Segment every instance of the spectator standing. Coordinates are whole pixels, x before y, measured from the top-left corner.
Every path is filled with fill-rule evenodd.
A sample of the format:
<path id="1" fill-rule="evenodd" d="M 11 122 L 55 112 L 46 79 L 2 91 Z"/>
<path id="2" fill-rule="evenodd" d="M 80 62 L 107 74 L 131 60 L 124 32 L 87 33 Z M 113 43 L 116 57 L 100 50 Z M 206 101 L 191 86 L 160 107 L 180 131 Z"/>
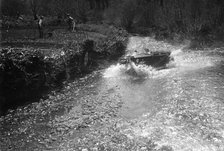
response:
<path id="1" fill-rule="evenodd" d="M 68 29 L 69 31 L 73 31 L 75 27 L 75 23 L 73 17 L 72 17 L 68 14 L 67 13 L 67 17 Z"/>
<path id="2" fill-rule="evenodd" d="M 38 20 L 38 26 L 39 34 L 39 38 L 43 38 L 43 16 L 40 16 Z"/>

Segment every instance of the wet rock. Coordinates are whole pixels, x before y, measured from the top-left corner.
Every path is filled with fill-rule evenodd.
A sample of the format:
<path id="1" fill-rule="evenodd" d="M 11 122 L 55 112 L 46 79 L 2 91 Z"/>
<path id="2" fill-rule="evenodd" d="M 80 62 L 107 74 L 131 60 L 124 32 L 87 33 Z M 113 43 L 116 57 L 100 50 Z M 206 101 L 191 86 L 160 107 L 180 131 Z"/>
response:
<path id="1" fill-rule="evenodd" d="M 122 134 L 118 134 L 120 135 L 116 135 L 111 138 L 111 141 L 117 144 L 120 144 L 126 141 L 127 140 L 127 136 Z"/>
<path id="2" fill-rule="evenodd" d="M 143 151 L 147 151 L 148 150 L 147 147 L 143 146 L 145 147 L 141 147 L 141 150 Z"/>
<path id="3" fill-rule="evenodd" d="M 168 146 L 163 146 L 158 150 L 161 151 L 174 151 L 172 147 Z"/>
<path id="4" fill-rule="evenodd" d="M 99 148 L 96 147 L 92 148 L 92 151 L 98 151 L 98 149 Z"/>

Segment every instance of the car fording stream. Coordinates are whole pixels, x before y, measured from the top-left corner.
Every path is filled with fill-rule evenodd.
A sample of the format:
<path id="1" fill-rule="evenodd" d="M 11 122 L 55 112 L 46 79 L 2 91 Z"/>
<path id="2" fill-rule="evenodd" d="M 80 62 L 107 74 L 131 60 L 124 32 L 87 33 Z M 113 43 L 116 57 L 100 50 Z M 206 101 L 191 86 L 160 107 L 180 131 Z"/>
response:
<path id="1" fill-rule="evenodd" d="M 202 151 L 219 151 L 224 150 L 224 118 L 224 90 L 224 48 L 209 50 L 197 50 L 181 49 L 185 46 L 179 46 L 175 47 L 163 42 L 159 42 L 153 39 L 146 37 L 142 38 L 138 37 L 131 37 L 127 49 L 127 54 L 131 54 L 136 50 L 144 52 L 145 47 L 151 51 L 164 50 L 171 51 L 171 55 L 174 57 L 174 61 L 169 64 L 167 69 L 161 70 L 157 70 L 148 66 L 140 65 L 135 67 L 134 75 L 123 65 L 114 65 L 107 69 L 104 74 L 105 80 L 108 85 L 115 85 L 119 88 L 120 94 L 124 104 L 119 114 L 126 119 L 135 121 L 134 124 L 127 124 L 128 128 L 123 131 L 132 133 L 130 137 L 143 136 L 153 138 L 160 144 L 171 145 L 175 151 L 183 150 Z"/>
<path id="2" fill-rule="evenodd" d="M 170 51 L 174 61 L 170 62 L 166 69 L 158 70 L 149 66 L 143 65 L 134 66 L 134 72 L 131 71 L 129 67 L 118 63 L 112 65 L 107 69 L 95 72 L 88 76 L 86 82 L 83 78 L 69 85 L 76 88 L 70 90 L 73 94 L 71 98 L 74 101 L 63 101 L 63 99 L 52 103 L 53 104 L 60 104 L 62 110 L 57 110 L 56 116 L 46 114 L 47 118 L 47 125 L 52 122 L 55 127 L 62 125 L 74 125 L 75 121 L 75 114 L 83 107 L 77 106 L 77 102 L 82 102 L 88 100 L 94 100 L 102 101 L 101 104 L 119 101 L 122 103 L 121 107 L 117 110 L 118 114 L 110 119 L 115 120 L 111 123 L 118 123 L 119 133 L 121 133 L 131 140 L 137 140 L 141 138 L 145 138 L 153 141 L 160 150 L 162 146 L 170 146 L 165 151 L 224 151 L 224 59 L 224 48 L 198 50 L 182 49 L 186 45 L 180 46 L 174 46 L 170 44 L 147 37 L 136 37 L 130 37 L 128 45 L 126 55 L 132 54 L 135 50 L 142 51 L 146 48 L 152 51 L 164 50 Z M 6 125 L 10 121 L 15 126 L 3 127 L 0 130 L 4 137 L 10 140 L 19 141 L 15 139 L 29 140 L 34 136 L 36 138 L 45 133 L 28 122 L 35 123 L 33 119 L 26 117 L 29 115 L 39 114 L 40 110 L 34 110 L 38 113 L 30 112 L 26 113 L 16 110 L 14 116 L 6 116 L 1 118 L 0 123 Z M 71 138 L 66 136 L 65 139 L 61 139 L 55 147 L 59 150 L 66 150 L 68 146 L 74 145 L 77 141 L 72 142 Z M 19 125 L 15 119 L 19 114 L 21 123 L 27 123 L 25 127 Z M 18 131 L 27 132 L 28 135 L 20 136 Z M 31 143 L 28 146 L 32 149 L 38 147 Z M 103 125 L 99 131 L 103 131 L 106 126 Z M 44 102 L 39 102 L 34 105 L 39 106 Z M 98 107 L 96 112 L 104 108 Z M 44 109 L 45 113 L 51 109 Z M 28 138 L 28 136 L 32 131 L 32 136 Z M 94 132 L 88 130 L 89 134 Z M 101 138 L 102 143 L 105 138 Z M 97 127 L 92 129 L 96 131 Z M 70 132 L 75 131 L 67 129 Z M 2 144 L 6 146 L 7 142 Z M 63 94 L 65 98 L 67 94 Z M 62 133 L 60 137 L 64 137 Z"/>

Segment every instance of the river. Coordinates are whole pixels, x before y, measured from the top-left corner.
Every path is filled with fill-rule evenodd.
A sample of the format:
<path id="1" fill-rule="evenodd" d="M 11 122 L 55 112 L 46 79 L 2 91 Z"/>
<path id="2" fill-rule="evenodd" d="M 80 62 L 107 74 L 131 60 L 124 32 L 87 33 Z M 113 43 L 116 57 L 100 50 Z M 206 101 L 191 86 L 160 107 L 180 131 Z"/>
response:
<path id="1" fill-rule="evenodd" d="M 151 67 L 141 65 L 135 67 L 135 72 L 130 72 L 124 65 L 114 64 L 103 70 L 97 71 L 87 76 L 69 84 L 60 93 L 52 92 L 48 99 L 27 106 L 21 107 L 16 110 L 12 110 L 5 116 L 0 118 L 0 130 L 1 134 L 0 143 L 2 150 L 43 150 L 47 148 L 49 150 L 70 150 L 74 147 L 79 150 L 86 145 L 89 150 L 106 150 L 99 147 L 103 142 L 115 150 L 150 150 L 150 148 L 144 147 L 144 145 L 127 149 L 126 144 L 115 147 L 119 143 L 114 140 L 112 145 L 110 142 L 114 137 L 114 133 L 125 136 L 125 140 L 130 140 L 138 144 L 140 140 L 145 139 L 151 142 L 151 150 L 162 151 L 224 151 L 224 47 L 199 50 L 190 50 L 184 45 L 173 45 L 147 37 L 130 37 L 126 54 L 132 53 L 136 50 L 141 53 L 146 47 L 151 51 L 163 50 L 170 51 L 175 61 L 170 62 L 167 69 L 157 70 Z M 92 121 L 97 121 L 101 116 L 104 121 L 104 124 L 93 123 L 83 127 L 77 126 L 77 119 L 81 113 L 93 119 L 93 115 L 98 117 Z M 120 132 L 109 130 L 103 133 L 104 130 L 116 122 L 116 128 Z M 49 143 L 46 139 L 50 135 L 54 135 L 54 142 Z M 91 139 L 87 141 L 82 137 L 91 134 Z M 84 145 L 79 148 L 75 145 L 81 145 L 77 140 L 82 141 Z M 68 126 L 61 131 L 57 128 L 62 128 L 62 124 Z M 88 108 L 91 113 L 84 113 L 84 109 Z M 53 130 L 56 126 L 57 133 Z M 87 106 L 82 102 L 87 102 Z M 82 129 L 78 132 L 75 130 Z M 81 131 L 85 128 L 85 132 Z"/>

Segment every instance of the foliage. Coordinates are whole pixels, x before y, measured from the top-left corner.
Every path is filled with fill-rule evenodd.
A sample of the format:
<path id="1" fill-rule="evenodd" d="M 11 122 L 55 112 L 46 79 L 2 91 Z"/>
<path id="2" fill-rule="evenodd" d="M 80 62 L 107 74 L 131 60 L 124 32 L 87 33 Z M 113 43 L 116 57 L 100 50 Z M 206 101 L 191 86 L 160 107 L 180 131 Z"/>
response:
<path id="1" fill-rule="evenodd" d="M 97 66 L 96 59 L 108 57 L 113 56 L 113 58 L 123 54 L 124 45 L 123 43 L 125 39 L 124 36 L 126 35 L 125 31 L 114 28 L 110 31 L 105 32 L 110 35 L 102 40 L 96 41 L 94 43 L 94 48 L 93 48 L 93 40 L 85 39 L 78 41 L 67 39 L 67 41 L 64 37 L 64 44 L 62 48 L 58 50 L 51 49 L 47 50 L 36 49 L 32 48 L 4 48 L 0 50 L 0 107 L 13 104 L 13 105 L 17 106 L 17 103 L 22 104 L 30 100 L 36 100 L 43 95 L 44 91 L 48 90 L 53 88 L 54 89 L 61 85 L 65 80 L 71 80 L 76 77 L 85 74 L 86 69 L 90 68 L 90 70 Z M 91 63 L 88 63 L 90 66 L 83 68 L 83 59 L 84 51 L 91 49 L 98 50 L 94 51 L 91 55 L 92 58 Z M 97 31 L 99 28 L 94 28 L 91 30 Z M 13 93 L 15 95 L 10 95 Z"/>
<path id="2" fill-rule="evenodd" d="M 128 0 L 124 2 L 121 13 L 121 26 L 125 28 L 123 29 L 125 29 L 129 31 L 131 28 L 135 17 L 136 11 L 136 7 L 135 9 L 136 4 L 134 0 Z"/>
<path id="3" fill-rule="evenodd" d="M 206 34 L 214 28 L 214 29 L 224 23 L 222 17 L 224 16 L 224 12 L 222 8 L 224 7 L 224 1 L 216 1 L 206 0 L 202 1 L 198 0 L 183 1 L 183 0 L 174 1 L 170 0 L 165 0 L 162 4 L 155 1 L 144 1 L 139 7 L 142 11 L 142 17 L 140 21 L 145 23 L 144 26 L 153 26 L 159 28 L 165 28 L 172 32 L 181 32 L 194 35 L 198 35 L 206 33 Z"/>
<path id="4" fill-rule="evenodd" d="M 1 0 L 0 4 L 1 3 L 3 4 L 1 4 L 2 6 L 1 7 L 2 15 L 11 16 L 11 17 L 15 17 L 19 15 L 18 13 L 27 13 L 27 10 L 23 8 L 26 8 L 26 3 L 22 0 Z"/>
<path id="5" fill-rule="evenodd" d="M 78 60 L 77 60 L 79 53 L 66 49 L 65 53 L 62 49 L 61 54 L 56 54 L 49 56 L 45 56 L 40 50 L 36 49 L 18 49 L 1 49 L 0 63 L 1 81 L 1 98 L 5 98 L 5 104 L 9 104 L 12 102 L 25 102 L 31 99 L 35 99 L 40 96 L 43 91 L 41 90 L 52 88 L 56 86 L 59 86 L 64 79 L 66 79 L 66 69 L 69 68 L 76 69 L 74 73 L 80 73 L 78 66 Z M 13 93 L 15 95 L 10 95 Z"/>
<path id="6" fill-rule="evenodd" d="M 85 2 L 86 1 L 80 0 L 78 0 L 75 8 L 75 12 L 77 20 L 79 20 L 83 23 L 86 23 L 88 19 L 87 18 L 87 8 L 88 8 Z"/>
<path id="7" fill-rule="evenodd" d="M 212 34 L 216 34 L 223 30 L 224 19 L 224 1 L 216 0 L 217 1 L 207 0 L 191 0 L 187 1 L 181 0 L 161 0 L 157 1 L 153 0 L 113 0 L 115 1 L 103 0 L 51 0 L 47 1 L 43 0 L 33 1 L 35 0 L 29 0 L 25 1 L 21 0 L 16 1 L 14 0 L 2 0 L 2 14 L 9 16 L 16 16 L 17 12 L 20 14 L 37 16 L 36 15 L 52 16 L 50 17 L 64 18 L 67 12 L 77 20 L 84 23 L 88 21 L 95 23 L 100 23 L 105 21 L 109 23 L 118 25 L 129 31 L 133 28 L 140 28 L 142 27 L 153 28 L 153 30 L 166 30 L 168 35 L 174 33 L 185 35 L 189 35 L 195 37 L 199 36 L 203 37 Z"/>
<path id="8" fill-rule="evenodd" d="M 0 98 L 4 100 L 0 104 L 1 107 L 8 104 L 10 101 L 14 101 L 15 97 L 15 95 L 17 100 L 22 100 L 26 99 L 26 101 L 30 99 L 32 95 L 33 97 L 38 96 L 39 92 L 36 91 L 39 90 L 43 89 L 43 87 L 45 83 L 46 77 L 45 77 L 47 66 L 46 62 L 44 62 L 44 56 L 42 55 L 37 51 L 30 51 L 14 49 L 2 49 L 1 52 L 0 61 L 1 79 L 1 88 L 0 86 L 1 91 Z M 15 102 L 15 106 L 17 103 L 19 102 Z"/>

